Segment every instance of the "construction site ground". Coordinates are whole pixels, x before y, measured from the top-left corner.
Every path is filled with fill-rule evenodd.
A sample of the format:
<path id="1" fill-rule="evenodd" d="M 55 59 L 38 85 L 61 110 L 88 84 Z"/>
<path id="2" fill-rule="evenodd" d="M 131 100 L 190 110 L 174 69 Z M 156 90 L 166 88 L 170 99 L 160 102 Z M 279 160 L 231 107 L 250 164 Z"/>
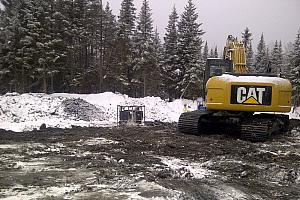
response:
<path id="1" fill-rule="evenodd" d="M 291 124 L 291 129 L 287 134 L 279 135 L 263 143 L 259 142 L 255 143 L 241 140 L 237 136 L 226 134 L 221 130 L 209 135 L 186 135 L 177 132 L 176 124 L 166 124 L 160 123 L 147 126 L 126 126 L 95 128 L 48 129 L 23 133 L 18 133 L 7 131 L 0 131 L 0 199 L 112 199 L 245 199 L 300 199 L 300 121 L 294 119 Z"/>

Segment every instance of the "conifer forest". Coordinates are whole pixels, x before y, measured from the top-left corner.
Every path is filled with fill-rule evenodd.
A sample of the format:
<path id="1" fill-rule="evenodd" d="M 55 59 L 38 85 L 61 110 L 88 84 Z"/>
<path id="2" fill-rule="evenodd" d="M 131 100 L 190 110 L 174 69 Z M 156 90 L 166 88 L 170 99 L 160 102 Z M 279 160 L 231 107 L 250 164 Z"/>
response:
<path id="1" fill-rule="evenodd" d="M 23 93 L 33 92 L 38 93 L 98 93 L 107 91 L 126 94 L 132 97 L 157 96 L 167 99 L 179 98 L 185 88 L 189 86 L 184 98 L 196 98 L 203 90 L 202 84 L 205 65 L 208 57 L 222 57 L 219 52 L 224 47 L 216 47 L 210 48 L 210 41 L 203 41 L 204 31 L 193 1 L 189 0 L 181 14 L 177 12 L 176 7 L 170 12 L 166 32 L 163 36 L 158 32 L 152 18 L 152 11 L 149 5 L 149 0 L 144 0 L 141 8 L 136 8 L 133 0 L 123 0 L 118 15 L 114 14 L 109 4 L 103 5 L 102 0 L 0 0 L 3 6 L 0 13 L 0 93 L 14 92 Z M 280 74 L 292 82 L 294 103 L 296 103 L 300 93 L 300 28 L 293 41 L 283 41 L 277 40 L 273 45 L 267 45 L 263 32 L 257 46 L 252 43 L 252 33 L 245 23 L 245 29 L 236 37 L 241 38 L 246 49 L 247 65 L 251 72 L 265 72 L 270 64 L 273 73 Z M 290 48 L 285 48 L 283 44 L 287 43 Z"/>

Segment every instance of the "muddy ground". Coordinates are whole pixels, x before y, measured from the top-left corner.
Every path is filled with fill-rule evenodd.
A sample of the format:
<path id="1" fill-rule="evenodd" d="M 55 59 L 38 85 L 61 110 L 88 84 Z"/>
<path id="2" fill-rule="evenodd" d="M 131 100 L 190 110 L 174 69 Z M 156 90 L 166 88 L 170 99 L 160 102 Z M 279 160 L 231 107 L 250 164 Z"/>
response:
<path id="1" fill-rule="evenodd" d="M 50 129 L 25 133 L 19 133 L 0 131 L 0 199 L 43 199 L 47 200 L 56 199 L 146 199 L 300 199 L 300 121 L 295 120 L 292 124 L 291 131 L 284 135 L 278 135 L 265 143 L 254 143 L 241 140 L 235 136 L 221 134 L 222 130 L 212 135 L 195 136 L 178 133 L 175 124 L 165 124 L 147 127 L 127 126 L 104 128 L 75 128 L 66 130 Z"/>

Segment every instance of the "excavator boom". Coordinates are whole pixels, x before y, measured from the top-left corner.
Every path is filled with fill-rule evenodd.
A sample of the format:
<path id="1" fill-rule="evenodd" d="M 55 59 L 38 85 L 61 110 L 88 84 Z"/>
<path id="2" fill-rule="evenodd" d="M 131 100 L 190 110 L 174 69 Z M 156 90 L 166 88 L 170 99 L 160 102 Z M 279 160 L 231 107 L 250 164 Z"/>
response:
<path id="1" fill-rule="evenodd" d="M 245 48 L 243 43 L 239 41 L 231 35 L 229 35 L 227 39 L 226 45 L 224 48 L 223 59 L 227 60 L 231 60 L 233 63 L 233 71 L 234 73 L 243 74 L 248 72 L 248 69 L 246 65 L 246 59 Z"/>

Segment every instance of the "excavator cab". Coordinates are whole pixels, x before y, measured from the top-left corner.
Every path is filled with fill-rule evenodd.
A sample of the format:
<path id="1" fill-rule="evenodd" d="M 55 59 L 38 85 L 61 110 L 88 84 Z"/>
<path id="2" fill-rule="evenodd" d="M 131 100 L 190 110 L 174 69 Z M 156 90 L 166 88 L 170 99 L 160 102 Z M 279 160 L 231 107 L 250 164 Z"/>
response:
<path id="1" fill-rule="evenodd" d="M 233 70 L 233 62 L 230 60 L 221 59 L 215 58 L 208 58 L 207 61 L 205 71 L 205 79 L 204 84 L 206 84 L 208 80 L 209 79 L 214 76 L 220 76 L 225 73 L 231 73 Z"/>

